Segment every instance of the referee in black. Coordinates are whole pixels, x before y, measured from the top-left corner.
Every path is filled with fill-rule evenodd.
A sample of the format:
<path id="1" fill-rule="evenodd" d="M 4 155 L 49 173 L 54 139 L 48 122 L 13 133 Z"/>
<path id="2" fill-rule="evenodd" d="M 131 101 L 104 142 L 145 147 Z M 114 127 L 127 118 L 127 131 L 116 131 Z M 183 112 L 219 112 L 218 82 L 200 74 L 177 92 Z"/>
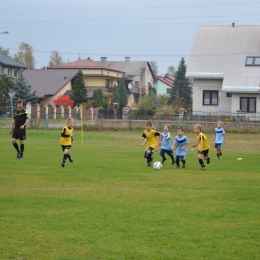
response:
<path id="1" fill-rule="evenodd" d="M 29 116 L 27 110 L 23 108 L 23 101 L 24 100 L 18 99 L 16 103 L 17 105 L 17 109 L 13 112 L 13 116 L 12 125 L 10 131 L 11 134 L 12 132 L 12 143 L 16 151 L 17 151 L 17 155 L 16 159 L 21 159 L 23 158 L 24 148 L 24 141 L 26 138 L 26 126 L 29 122 Z M 20 141 L 20 150 L 19 148 L 17 142 L 18 138 Z"/>

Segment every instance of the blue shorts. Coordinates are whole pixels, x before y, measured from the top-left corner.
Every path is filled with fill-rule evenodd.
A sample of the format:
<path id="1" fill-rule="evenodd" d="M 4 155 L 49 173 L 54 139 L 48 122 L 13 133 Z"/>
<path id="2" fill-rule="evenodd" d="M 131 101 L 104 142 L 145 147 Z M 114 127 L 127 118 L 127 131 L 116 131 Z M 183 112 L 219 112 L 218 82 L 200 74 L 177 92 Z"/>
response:
<path id="1" fill-rule="evenodd" d="M 222 148 L 222 143 L 215 143 L 215 148 L 218 149 Z"/>
<path id="2" fill-rule="evenodd" d="M 160 156 L 161 154 L 163 157 L 166 152 L 169 156 L 173 156 L 173 150 L 170 150 L 161 148 L 160 152 Z"/>

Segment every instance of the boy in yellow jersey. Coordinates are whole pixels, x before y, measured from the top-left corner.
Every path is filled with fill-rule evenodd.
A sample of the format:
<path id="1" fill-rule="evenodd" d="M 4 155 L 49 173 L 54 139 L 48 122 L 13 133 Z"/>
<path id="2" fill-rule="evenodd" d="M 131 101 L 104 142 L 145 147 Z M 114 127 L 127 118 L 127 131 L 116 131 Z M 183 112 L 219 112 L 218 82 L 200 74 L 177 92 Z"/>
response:
<path id="1" fill-rule="evenodd" d="M 158 150 L 158 144 L 160 144 L 160 132 L 156 131 L 152 126 L 152 122 L 150 121 L 146 121 L 145 125 L 145 129 L 142 135 L 142 140 L 146 139 L 146 150 L 144 154 L 144 156 L 147 160 L 147 166 L 150 166 L 153 160 L 152 155 L 154 151 L 154 149 Z"/>
<path id="2" fill-rule="evenodd" d="M 205 134 L 202 133 L 202 128 L 200 124 L 196 124 L 194 127 L 194 131 L 196 135 L 197 141 L 197 143 L 192 146 L 194 147 L 198 146 L 198 157 L 199 163 L 201 167 L 200 170 L 206 170 L 206 168 L 202 159 L 202 155 L 204 155 L 204 159 L 207 160 L 207 164 L 211 163 L 210 162 L 210 157 L 208 156 L 210 145 L 210 144 Z"/>
<path id="3" fill-rule="evenodd" d="M 64 167 L 65 165 L 66 159 L 69 158 L 69 160 L 72 164 L 73 160 L 69 153 L 70 147 L 71 149 L 71 144 L 74 143 L 73 138 L 73 133 L 74 119 L 72 118 L 68 118 L 67 121 L 67 125 L 62 128 L 60 142 L 63 152 L 63 160 L 61 166 Z"/>

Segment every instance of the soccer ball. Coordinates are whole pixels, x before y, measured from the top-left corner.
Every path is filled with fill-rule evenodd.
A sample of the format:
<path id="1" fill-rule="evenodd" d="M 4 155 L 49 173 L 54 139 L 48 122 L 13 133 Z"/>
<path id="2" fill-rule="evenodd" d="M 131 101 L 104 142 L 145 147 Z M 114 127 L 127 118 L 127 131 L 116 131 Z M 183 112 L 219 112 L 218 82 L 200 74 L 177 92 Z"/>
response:
<path id="1" fill-rule="evenodd" d="M 153 168 L 156 170 L 160 170 L 162 167 L 162 163 L 157 161 L 157 163 L 156 161 L 153 165 Z"/>

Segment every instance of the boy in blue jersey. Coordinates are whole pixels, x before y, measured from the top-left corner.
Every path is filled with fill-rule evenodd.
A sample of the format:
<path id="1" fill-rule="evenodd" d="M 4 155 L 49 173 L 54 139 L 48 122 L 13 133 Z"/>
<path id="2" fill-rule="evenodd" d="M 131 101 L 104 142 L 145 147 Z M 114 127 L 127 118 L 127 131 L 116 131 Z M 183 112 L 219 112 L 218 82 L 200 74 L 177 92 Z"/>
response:
<path id="1" fill-rule="evenodd" d="M 182 164 L 182 168 L 185 168 L 186 166 L 186 162 L 185 157 L 187 156 L 188 152 L 188 146 L 189 142 L 187 136 L 184 135 L 184 131 L 183 127 L 178 127 L 177 130 L 177 135 L 174 140 L 173 143 L 174 144 L 173 149 L 177 148 L 176 149 L 176 168 L 179 168 L 179 161 L 181 161 L 183 165 Z"/>
<path id="2" fill-rule="evenodd" d="M 160 139 L 162 146 L 160 152 L 161 157 L 162 155 L 162 164 L 167 160 L 165 156 L 165 153 L 167 153 L 170 157 L 172 160 L 172 166 L 175 162 L 174 159 L 174 155 L 171 144 L 170 143 L 171 136 L 169 132 L 170 128 L 168 124 L 165 124 L 164 127 L 164 132 L 160 134 Z"/>
<path id="3" fill-rule="evenodd" d="M 223 122 L 219 121 L 217 122 L 217 126 L 214 130 L 215 136 L 214 141 L 215 139 L 215 146 L 217 153 L 217 158 L 215 159 L 221 159 L 222 157 L 222 152 L 221 150 L 223 142 L 226 142 L 226 139 L 225 130 L 222 128 Z"/>

